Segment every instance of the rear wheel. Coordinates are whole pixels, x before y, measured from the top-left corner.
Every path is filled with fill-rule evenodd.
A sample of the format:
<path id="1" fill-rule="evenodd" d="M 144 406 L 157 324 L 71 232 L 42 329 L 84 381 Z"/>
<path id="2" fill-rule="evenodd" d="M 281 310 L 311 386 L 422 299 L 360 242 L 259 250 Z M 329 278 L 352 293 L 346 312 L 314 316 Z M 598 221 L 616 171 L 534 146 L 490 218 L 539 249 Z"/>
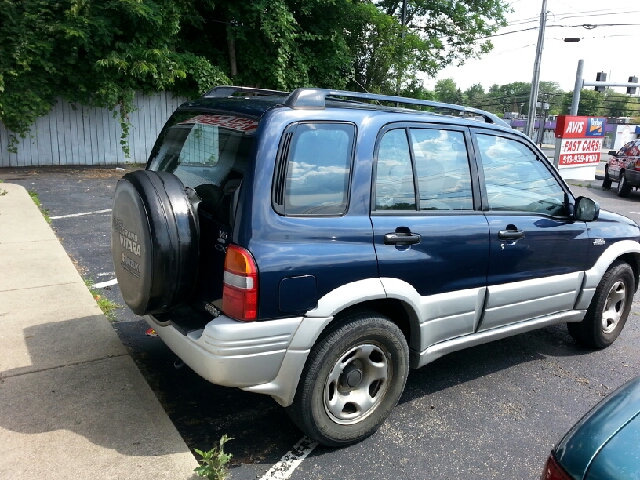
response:
<path id="1" fill-rule="evenodd" d="M 618 196 L 623 198 L 628 196 L 631 190 L 631 187 L 626 180 L 624 171 L 621 171 L 617 189 L 617 194 Z"/>
<path id="2" fill-rule="evenodd" d="M 570 335 L 579 343 L 587 347 L 601 349 L 611 345 L 619 335 L 625 325 L 631 306 L 635 290 L 635 279 L 633 271 L 627 263 L 620 261 L 613 264 L 605 274 L 597 288 L 583 322 L 567 324 Z"/>
<path id="3" fill-rule="evenodd" d="M 373 313 L 364 312 L 351 315 L 315 345 L 310 354 L 302 374 L 294 401 L 287 411 L 294 422 L 312 439 L 324 445 L 334 447 L 345 446 L 359 441 L 373 434 L 385 420 L 398 401 L 403 390 L 408 373 L 409 363 L 407 343 L 400 329 L 388 319 Z"/>
<path id="4" fill-rule="evenodd" d="M 611 188 L 612 182 L 612 181 L 609 175 L 608 168 L 609 167 L 605 167 L 605 172 L 604 179 L 602 185 L 602 189 L 607 190 Z"/>

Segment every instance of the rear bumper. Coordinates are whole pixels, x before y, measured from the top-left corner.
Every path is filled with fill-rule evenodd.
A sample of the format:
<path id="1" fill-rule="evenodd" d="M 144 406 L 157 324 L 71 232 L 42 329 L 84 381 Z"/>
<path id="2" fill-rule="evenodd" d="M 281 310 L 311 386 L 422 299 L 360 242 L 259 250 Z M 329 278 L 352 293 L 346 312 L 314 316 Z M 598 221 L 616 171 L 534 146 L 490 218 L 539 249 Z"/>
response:
<path id="1" fill-rule="evenodd" d="M 302 320 L 302 317 L 281 319 L 262 322 L 241 322 L 222 316 L 214 319 L 203 328 L 185 335 L 171 325 L 159 326 L 151 316 L 144 317 L 171 350 L 199 375 L 212 383 L 225 386 L 243 388 L 272 382 L 277 376 L 292 338 Z"/>

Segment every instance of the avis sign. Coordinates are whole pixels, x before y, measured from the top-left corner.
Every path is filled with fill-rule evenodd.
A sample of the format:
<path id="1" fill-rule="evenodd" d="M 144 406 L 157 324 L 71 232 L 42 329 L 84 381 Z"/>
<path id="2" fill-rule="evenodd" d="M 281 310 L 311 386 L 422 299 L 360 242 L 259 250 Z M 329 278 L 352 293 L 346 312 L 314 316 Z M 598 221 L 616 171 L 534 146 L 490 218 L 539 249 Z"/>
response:
<path id="1" fill-rule="evenodd" d="M 555 136 L 561 140 L 558 163 L 558 168 L 568 167 L 591 166 L 600 162 L 600 157 L 605 131 L 605 123 L 606 119 L 601 117 L 594 117 L 572 116 L 563 115 L 558 117 L 555 132 Z"/>

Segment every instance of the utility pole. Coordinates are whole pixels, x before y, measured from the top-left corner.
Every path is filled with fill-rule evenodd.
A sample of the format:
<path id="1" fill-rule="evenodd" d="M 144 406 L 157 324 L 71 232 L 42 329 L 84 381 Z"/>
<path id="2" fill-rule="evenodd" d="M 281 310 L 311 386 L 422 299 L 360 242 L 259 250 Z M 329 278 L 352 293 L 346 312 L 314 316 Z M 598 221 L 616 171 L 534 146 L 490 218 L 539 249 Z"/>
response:
<path id="1" fill-rule="evenodd" d="M 541 59 L 544 43 L 545 30 L 547 17 L 547 0 L 543 0 L 540 17 L 540 23 L 538 41 L 536 51 L 536 55 L 534 63 L 533 76 L 529 101 L 529 110 L 525 134 L 531 138 L 534 132 L 535 119 L 536 115 L 536 105 L 539 89 Z"/>
<path id="2" fill-rule="evenodd" d="M 407 7 L 407 0 L 403 0 L 401 19 L 402 28 L 401 31 L 401 56 L 398 71 L 397 83 L 396 88 L 396 95 L 399 95 L 402 81 L 402 77 L 404 68 L 405 44 L 406 27 Z"/>
<path id="3" fill-rule="evenodd" d="M 584 81 L 583 80 L 584 60 L 580 59 L 578 63 L 576 74 L 576 80 L 572 99 L 572 103 L 570 111 L 570 115 L 577 115 L 580 100 L 581 90 L 583 86 Z"/>

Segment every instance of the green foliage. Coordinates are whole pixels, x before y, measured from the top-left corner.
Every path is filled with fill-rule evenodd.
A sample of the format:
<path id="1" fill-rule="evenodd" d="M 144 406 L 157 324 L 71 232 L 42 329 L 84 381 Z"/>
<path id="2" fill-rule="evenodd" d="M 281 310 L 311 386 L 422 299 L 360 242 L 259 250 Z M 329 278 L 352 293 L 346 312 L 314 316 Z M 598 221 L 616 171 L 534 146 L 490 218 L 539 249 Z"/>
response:
<path id="1" fill-rule="evenodd" d="M 401 21 L 402 0 L 383 0 L 378 2 L 366 1 L 354 3 L 345 27 L 349 32 L 348 43 L 355 58 L 353 79 L 349 81 L 349 88 L 390 93 L 401 90 L 402 86 L 415 80 L 420 72 L 434 77 L 438 71 L 449 65 L 459 65 L 469 58 L 477 58 L 494 47 L 487 37 L 506 24 L 505 15 L 510 9 L 506 1 L 500 0 L 460 0 L 455 2 L 448 0 L 407 0 L 407 22 L 403 33 Z"/>
<path id="2" fill-rule="evenodd" d="M 29 190 L 28 193 L 31 198 L 37 207 L 38 207 L 47 223 L 51 224 L 51 220 L 49 216 L 49 210 L 43 207 L 38 195 L 34 190 Z"/>
<path id="3" fill-rule="evenodd" d="M 596 116 L 602 114 L 602 107 L 604 96 L 592 89 L 581 89 L 580 101 L 577 114 L 581 116 Z M 572 102 L 573 92 L 567 92 L 564 97 L 563 108 L 563 112 L 569 112 Z"/>
<path id="4" fill-rule="evenodd" d="M 623 93 L 618 93 L 608 88 L 604 93 L 604 97 L 602 105 L 603 114 L 608 117 L 628 117 L 637 116 L 640 112 L 638 101 L 638 97 L 634 97 Z"/>
<path id="5" fill-rule="evenodd" d="M 92 279 L 84 279 L 85 285 L 86 285 L 93 297 L 99 307 L 108 320 L 112 321 L 116 321 L 115 311 L 120 305 L 101 295 L 100 291 L 94 288 L 93 287 L 94 283 Z"/>
<path id="6" fill-rule="evenodd" d="M 441 79 L 437 82 L 434 89 L 436 98 L 442 102 L 462 105 L 466 104 L 466 99 L 464 94 L 456 85 L 453 79 Z"/>
<path id="7" fill-rule="evenodd" d="M 194 470 L 198 476 L 206 477 L 209 480 L 224 480 L 228 477 L 228 473 L 227 465 L 233 455 L 224 452 L 224 444 L 233 439 L 224 434 L 220 439 L 218 446 L 214 446 L 211 450 L 205 452 L 195 448 L 195 452 L 202 457 L 201 464 Z"/>
<path id="8" fill-rule="evenodd" d="M 493 48 L 487 37 L 506 24 L 504 15 L 510 8 L 506 0 L 408 0 L 407 26 L 401 27 L 401 0 L 169 0 L 0 0 L 0 119 L 8 129 L 24 137 L 35 118 L 48 112 L 59 96 L 71 102 L 111 109 L 123 125 L 122 146 L 127 153 L 128 116 L 133 107 L 132 99 L 135 91 L 148 93 L 165 90 L 191 97 L 197 96 L 214 85 L 232 83 L 287 90 L 302 86 L 341 88 L 386 93 L 403 92 L 431 96 L 420 84 L 418 73 L 433 75 L 447 65 L 462 63 L 465 59 L 479 56 Z"/>
<path id="9" fill-rule="evenodd" d="M 0 57 L 0 119 L 8 129 L 23 137 L 36 117 L 48 113 L 58 97 L 88 105 L 111 108 L 120 119 L 123 129 L 122 144 L 127 152 L 125 140 L 128 130 L 128 115 L 132 110 L 132 99 L 136 89 L 148 93 L 165 89 L 194 96 L 215 82 L 225 83 L 226 76 L 205 58 L 186 51 L 181 44 L 179 34 L 182 19 L 198 18 L 191 1 L 174 0 L 64 0 L 53 2 L 46 0 L 0 0 L 0 47 L 3 53 Z"/>

